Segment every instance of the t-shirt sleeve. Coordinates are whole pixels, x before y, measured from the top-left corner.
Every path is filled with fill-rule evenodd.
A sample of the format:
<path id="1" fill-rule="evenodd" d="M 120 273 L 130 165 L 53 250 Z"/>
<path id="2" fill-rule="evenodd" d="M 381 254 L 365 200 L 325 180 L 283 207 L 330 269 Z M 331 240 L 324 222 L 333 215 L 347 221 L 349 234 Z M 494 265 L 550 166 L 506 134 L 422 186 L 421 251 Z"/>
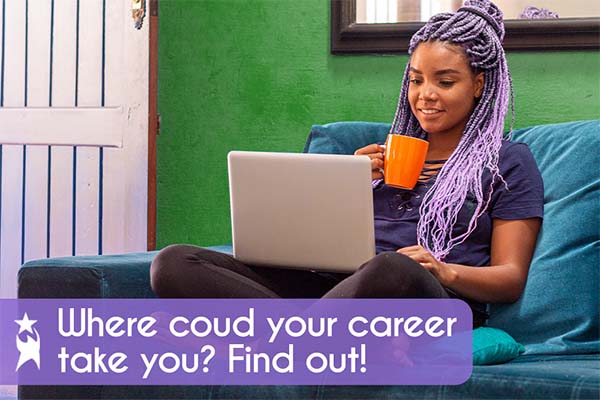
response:
<path id="1" fill-rule="evenodd" d="M 527 145 L 522 143 L 510 143 L 500 152 L 499 169 L 504 181 L 498 178 L 495 179 L 491 202 L 490 216 L 495 219 L 511 220 L 533 218 L 543 218 L 543 181 L 535 160 Z"/>

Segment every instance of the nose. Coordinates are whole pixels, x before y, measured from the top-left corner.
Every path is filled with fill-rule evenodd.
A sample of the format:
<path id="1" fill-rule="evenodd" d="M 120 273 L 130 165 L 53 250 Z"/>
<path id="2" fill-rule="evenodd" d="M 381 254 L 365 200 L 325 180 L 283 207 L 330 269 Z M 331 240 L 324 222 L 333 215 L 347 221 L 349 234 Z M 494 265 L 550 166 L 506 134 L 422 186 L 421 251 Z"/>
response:
<path id="1" fill-rule="evenodd" d="M 437 93 L 435 89 L 435 86 L 429 83 L 425 82 L 424 82 L 420 85 L 419 98 L 419 99 L 425 101 L 436 100 L 437 98 Z"/>

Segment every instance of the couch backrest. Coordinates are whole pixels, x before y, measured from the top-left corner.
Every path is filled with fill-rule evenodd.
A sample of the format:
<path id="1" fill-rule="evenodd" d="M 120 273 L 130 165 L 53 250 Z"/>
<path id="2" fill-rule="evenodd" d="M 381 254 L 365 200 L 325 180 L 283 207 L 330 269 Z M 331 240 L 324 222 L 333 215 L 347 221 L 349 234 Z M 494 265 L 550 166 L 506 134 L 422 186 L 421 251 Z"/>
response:
<path id="1" fill-rule="evenodd" d="M 526 346 L 527 354 L 561 354 L 600 352 L 599 295 L 600 271 L 600 120 L 568 123 L 538 126 L 518 130 L 513 133 L 514 140 L 528 143 L 544 179 L 544 220 L 524 292 L 520 300 L 513 305 L 492 306 L 489 325 L 506 329 L 514 338 Z"/>
<path id="2" fill-rule="evenodd" d="M 492 305 L 489 325 L 503 329 L 525 346 L 527 354 L 565 354 L 600 352 L 599 324 L 600 280 L 600 121 L 581 121 L 558 124 L 542 125 L 513 131 L 513 140 L 528 144 L 537 162 L 544 181 L 544 220 L 532 262 L 526 288 L 520 300 L 511 305 Z M 318 153 L 351 154 L 357 149 L 371 143 L 383 142 L 391 124 L 362 122 L 338 122 L 330 124 L 313 126 L 304 151 Z"/>
<path id="3" fill-rule="evenodd" d="M 304 152 L 330 154 L 352 154 L 357 149 L 376 142 L 384 143 L 391 126 L 390 124 L 371 122 L 336 122 L 324 125 L 314 125 L 312 128 L 304 148 Z"/>

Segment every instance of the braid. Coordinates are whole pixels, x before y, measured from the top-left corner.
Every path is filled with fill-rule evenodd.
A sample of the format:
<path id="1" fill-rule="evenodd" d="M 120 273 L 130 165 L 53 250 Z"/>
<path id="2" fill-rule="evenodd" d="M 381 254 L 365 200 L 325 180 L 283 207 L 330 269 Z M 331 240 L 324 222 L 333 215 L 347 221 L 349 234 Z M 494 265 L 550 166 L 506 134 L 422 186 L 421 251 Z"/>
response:
<path id="1" fill-rule="evenodd" d="M 440 171 L 434 183 L 423 199 L 420 209 L 420 218 L 417 229 L 418 242 L 432 253 L 437 259 L 443 260 L 455 246 L 463 242 L 476 228 L 478 219 L 484 212 L 490 200 L 492 191 L 491 185 L 485 198 L 482 183 L 482 175 L 485 169 L 491 172 L 492 180 L 501 179 L 498 167 L 499 152 L 503 137 L 504 120 L 510 99 L 512 116 L 510 130 L 514 121 L 514 101 L 510 76 L 502 43 L 504 28 L 502 21 L 502 12 L 488 0 L 468 0 L 457 12 L 437 14 L 411 38 L 409 51 L 411 55 L 421 42 L 437 40 L 459 45 L 464 49 L 472 69 L 484 72 L 484 86 L 481 96 L 464 129 L 462 137 L 457 147 Z M 427 135 L 411 111 L 408 99 L 410 61 L 405 70 L 397 109 L 391 129 L 392 133 L 408 135 L 426 139 Z M 466 231 L 458 234 L 453 229 L 467 196 L 473 196 L 476 205 Z"/>

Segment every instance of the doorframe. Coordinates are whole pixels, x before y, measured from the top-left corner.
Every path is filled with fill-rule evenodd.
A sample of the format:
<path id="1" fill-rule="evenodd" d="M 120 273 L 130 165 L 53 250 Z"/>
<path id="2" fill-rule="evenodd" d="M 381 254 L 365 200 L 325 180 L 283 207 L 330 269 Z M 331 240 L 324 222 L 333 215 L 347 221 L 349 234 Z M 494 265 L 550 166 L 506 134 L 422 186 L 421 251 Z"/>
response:
<path id="1" fill-rule="evenodd" d="M 148 132 L 148 202 L 147 241 L 147 250 L 155 250 L 156 246 L 157 199 L 156 200 L 157 188 L 157 137 L 159 133 L 159 128 L 158 107 L 157 103 L 158 97 L 158 28 L 159 0 L 149 0 L 149 87 Z"/>

